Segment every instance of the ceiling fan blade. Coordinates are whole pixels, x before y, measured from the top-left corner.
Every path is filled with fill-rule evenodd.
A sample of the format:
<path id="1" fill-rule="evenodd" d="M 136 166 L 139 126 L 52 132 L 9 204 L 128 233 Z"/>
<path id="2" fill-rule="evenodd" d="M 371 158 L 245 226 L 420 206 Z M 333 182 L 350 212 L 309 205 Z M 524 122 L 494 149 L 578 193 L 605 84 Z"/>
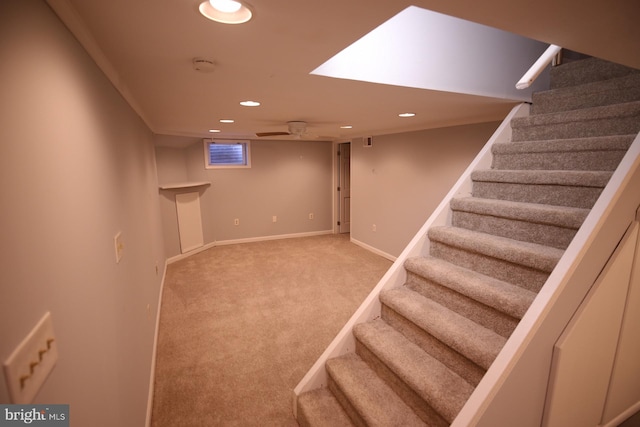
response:
<path id="1" fill-rule="evenodd" d="M 261 133 L 256 133 L 256 136 L 259 137 L 275 136 L 279 136 L 290 135 L 290 133 L 286 132 L 263 132 Z"/>

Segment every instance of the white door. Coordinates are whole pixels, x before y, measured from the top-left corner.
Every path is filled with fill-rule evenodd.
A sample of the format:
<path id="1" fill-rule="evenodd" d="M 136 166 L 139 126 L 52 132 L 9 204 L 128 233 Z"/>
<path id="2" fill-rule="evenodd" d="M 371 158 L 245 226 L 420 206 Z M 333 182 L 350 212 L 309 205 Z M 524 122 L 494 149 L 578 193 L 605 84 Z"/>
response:
<path id="1" fill-rule="evenodd" d="M 339 233 L 350 233 L 350 143 L 341 143 L 339 146 L 339 223 Z"/>

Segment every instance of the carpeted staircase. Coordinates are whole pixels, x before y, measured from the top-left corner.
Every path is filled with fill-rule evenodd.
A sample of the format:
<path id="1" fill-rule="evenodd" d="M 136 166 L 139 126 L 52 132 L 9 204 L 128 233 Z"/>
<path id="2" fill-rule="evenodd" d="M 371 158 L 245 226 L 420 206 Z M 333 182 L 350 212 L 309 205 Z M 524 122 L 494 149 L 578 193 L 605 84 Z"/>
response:
<path id="1" fill-rule="evenodd" d="M 550 90 L 535 94 L 530 116 L 512 120 L 512 142 L 494 144 L 492 169 L 472 172 L 473 188 L 471 196 L 451 200 L 451 225 L 433 227 L 428 231 L 430 256 L 408 259 L 405 264 L 407 279 L 404 286 L 382 292 L 379 297 L 382 305 L 381 318 L 354 326 L 357 352 L 327 360 L 328 387 L 307 392 L 298 397 L 298 421 L 301 426 L 446 426 L 451 424 L 527 310 L 572 239 L 640 129 L 640 72 L 593 58 L 553 67 Z"/>

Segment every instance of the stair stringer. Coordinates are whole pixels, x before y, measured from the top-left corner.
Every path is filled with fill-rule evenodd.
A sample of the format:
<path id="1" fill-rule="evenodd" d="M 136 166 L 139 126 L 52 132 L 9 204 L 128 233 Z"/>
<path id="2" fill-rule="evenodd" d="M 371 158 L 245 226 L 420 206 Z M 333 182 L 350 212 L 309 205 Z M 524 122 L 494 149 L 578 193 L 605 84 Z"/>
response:
<path id="1" fill-rule="evenodd" d="M 488 427 L 517 425 L 524 427 L 536 427 L 542 425 L 551 372 L 553 348 L 556 342 L 582 303 L 631 223 L 635 220 L 640 203 L 640 135 L 639 133 L 594 206 L 536 298 L 489 369 L 451 425 L 451 427 L 467 427 L 471 426 Z"/>
<path id="2" fill-rule="evenodd" d="M 355 339 L 352 332 L 353 327 L 357 324 L 369 321 L 381 316 L 381 306 L 379 295 L 384 290 L 398 288 L 406 282 L 406 271 L 403 265 L 408 258 L 428 255 L 430 247 L 427 232 L 432 226 L 451 225 L 451 216 L 450 201 L 455 197 L 470 196 L 472 188 L 471 173 L 475 170 L 490 169 L 493 158 L 491 150 L 493 144 L 500 142 L 510 142 L 512 133 L 511 124 L 512 118 L 529 116 L 530 105 L 525 102 L 514 107 L 500 125 L 485 145 L 414 237 L 356 311 L 298 384 L 293 391 L 293 411 L 297 419 L 297 399 L 300 394 L 308 391 L 327 386 L 328 381 L 326 369 L 326 360 L 346 354 L 355 352 Z"/>

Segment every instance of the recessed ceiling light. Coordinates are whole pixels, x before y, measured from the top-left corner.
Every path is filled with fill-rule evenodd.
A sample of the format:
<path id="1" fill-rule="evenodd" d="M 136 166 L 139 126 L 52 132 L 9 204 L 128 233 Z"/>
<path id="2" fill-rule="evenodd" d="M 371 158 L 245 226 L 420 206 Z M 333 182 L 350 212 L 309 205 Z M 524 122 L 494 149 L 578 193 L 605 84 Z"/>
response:
<path id="1" fill-rule="evenodd" d="M 342 129 L 351 129 L 354 127 L 351 125 L 344 125 L 339 127 Z"/>
<path id="2" fill-rule="evenodd" d="M 252 12 L 248 7 L 239 1 L 231 0 L 210 0 L 200 3 L 199 10 L 202 15 L 211 20 L 222 23 L 231 24 L 240 24 L 249 21 L 252 17 Z"/>
<path id="3" fill-rule="evenodd" d="M 233 0 L 209 0 L 209 2 L 213 8 L 221 12 L 228 13 L 233 13 L 238 11 L 242 7 L 241 3 Z"/>
<path id="4" fill-rule="evenodd" d="M 399 114 L 399 117 L 411 117 L 415 116 L 415 113 L 407 112 Z"/>
<path id="5" fill-rule="evenodd" d="M 220 121 L 220 123 L 234 123 L 234 120 L 232 119 L 222 119 L 218 121 Z"/>
<path id="6" fill-rule="evenodd" d="M 240 102 L 241 105 L 251 107 L 261 106 L 260 102 L 248 100 L 246 101 L 244 101 Z"/>
<path id="7" fill-rule="evenodd" d="M 211 129 L 207 132 L 214 133 L 218 133 L 222 131 L 218 129 L 217 129 Z"/>

